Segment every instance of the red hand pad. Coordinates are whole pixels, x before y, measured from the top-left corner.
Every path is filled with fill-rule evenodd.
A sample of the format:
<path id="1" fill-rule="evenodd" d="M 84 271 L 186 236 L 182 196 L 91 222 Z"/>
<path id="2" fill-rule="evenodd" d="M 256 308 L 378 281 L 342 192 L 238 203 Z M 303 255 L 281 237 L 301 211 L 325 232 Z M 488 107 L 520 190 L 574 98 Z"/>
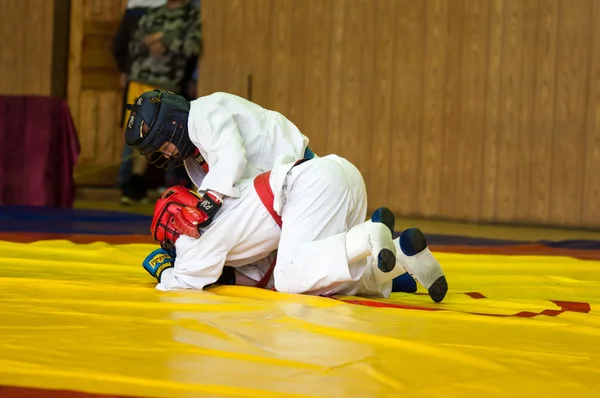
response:
<path id="1" fill-rule="evenodd" d="M 195 238 L 199 238 L 201 234 L 198 229 L 198 225 L 202 223 L 207 220 L 207 216 L 202 212 L 198 209 L 194 207 L 185 207 L 176 215 L 173 221 L 173 225 L 181 234 L 189 236 Z"/>

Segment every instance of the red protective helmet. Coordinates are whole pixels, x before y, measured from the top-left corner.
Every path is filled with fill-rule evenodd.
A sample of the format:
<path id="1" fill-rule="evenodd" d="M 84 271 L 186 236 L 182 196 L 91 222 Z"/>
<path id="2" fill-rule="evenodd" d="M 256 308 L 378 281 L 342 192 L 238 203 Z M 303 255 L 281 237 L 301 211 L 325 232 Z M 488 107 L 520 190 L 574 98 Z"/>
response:
<path id="1" fill-rule="evenodd" d="M 200 212 L 196 206 L 201 199 L 197 193 L 181 185 L 168 188 L 158 200 L 155 205 L 153 218 L 151 226 L 151 233 L 153 237 L 161 246 L 165 250 L 174 250 L 176 241 L 182 233 L 183 234 L 194 237 L 200 236 L 197 225 L 205 219 L 204 215 Z"/>

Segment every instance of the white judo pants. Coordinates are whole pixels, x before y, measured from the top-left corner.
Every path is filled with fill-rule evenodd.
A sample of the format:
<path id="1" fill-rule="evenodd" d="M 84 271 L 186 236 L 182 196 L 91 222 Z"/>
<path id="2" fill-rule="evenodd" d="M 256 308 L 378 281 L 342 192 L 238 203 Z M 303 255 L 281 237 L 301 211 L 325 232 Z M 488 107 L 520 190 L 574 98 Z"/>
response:
<path id="1" fill-rule="evenodd" d="M 281 235 L 273 277 L 276 290 L 281 292 L 318 295 L 339 293 L 344 290 L 361 284 L 360 279 L 373 259 L 366 259 L 349 264 L 346 255 L 346 231 L 366 221 L 367 195 L 364 180 L 358 169 L 348 161 L 335 155 L 331 155 L 307 161 L 291 169 L 287 178 L 287 190 L 281 216 L 283 221 Z"/>

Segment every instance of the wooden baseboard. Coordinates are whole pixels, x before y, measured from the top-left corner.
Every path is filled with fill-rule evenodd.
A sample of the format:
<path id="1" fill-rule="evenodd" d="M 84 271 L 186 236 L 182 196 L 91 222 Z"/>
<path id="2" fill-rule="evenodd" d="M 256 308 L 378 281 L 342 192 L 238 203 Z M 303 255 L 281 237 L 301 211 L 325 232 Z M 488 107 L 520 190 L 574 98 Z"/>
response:
<path id="1" fill-rule="evenodd" d="M 76 200 L 93 201 L 105 201 L 118 202 L 121 197 L 121 190 L 116 188 L 105 187 L 83 186 L 78 186 L 76 189 Z M 149 190 L 148 195 L 151 202 L 156 200 L 161 196 L 158 192 L 154 190 Z"/>
<path id="2" fill-rule="evenodd" d="M 83 187 L 77 187 L 76 192 L 76 200 L 102 201 L 119 201 L 121 196 L 121 192 L 119 189 L 111 188 Z"/>

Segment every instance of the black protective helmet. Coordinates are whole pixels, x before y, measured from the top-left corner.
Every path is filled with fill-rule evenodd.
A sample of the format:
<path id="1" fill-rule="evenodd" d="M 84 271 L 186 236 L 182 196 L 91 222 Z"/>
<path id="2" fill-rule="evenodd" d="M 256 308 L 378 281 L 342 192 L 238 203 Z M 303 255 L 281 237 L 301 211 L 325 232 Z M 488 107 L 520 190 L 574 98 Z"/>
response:
<path id="1" fill-rule="evenodd" d="M 181 96 L 169 91 L 153 90 L 144 93 L 135 100 L 134 104 L 127 104 L 127 108 L 131 112 L 126 124 L 125 133 L 126 143 L 159 167 L 168 168 L 179 165 L 187 158 L 194 154 L 195 147 L 188 136 L 188 117 L 191 104 Z M 156 155 L 165 143 L 173 143 L 179 152 L 169 158 Z"/>

